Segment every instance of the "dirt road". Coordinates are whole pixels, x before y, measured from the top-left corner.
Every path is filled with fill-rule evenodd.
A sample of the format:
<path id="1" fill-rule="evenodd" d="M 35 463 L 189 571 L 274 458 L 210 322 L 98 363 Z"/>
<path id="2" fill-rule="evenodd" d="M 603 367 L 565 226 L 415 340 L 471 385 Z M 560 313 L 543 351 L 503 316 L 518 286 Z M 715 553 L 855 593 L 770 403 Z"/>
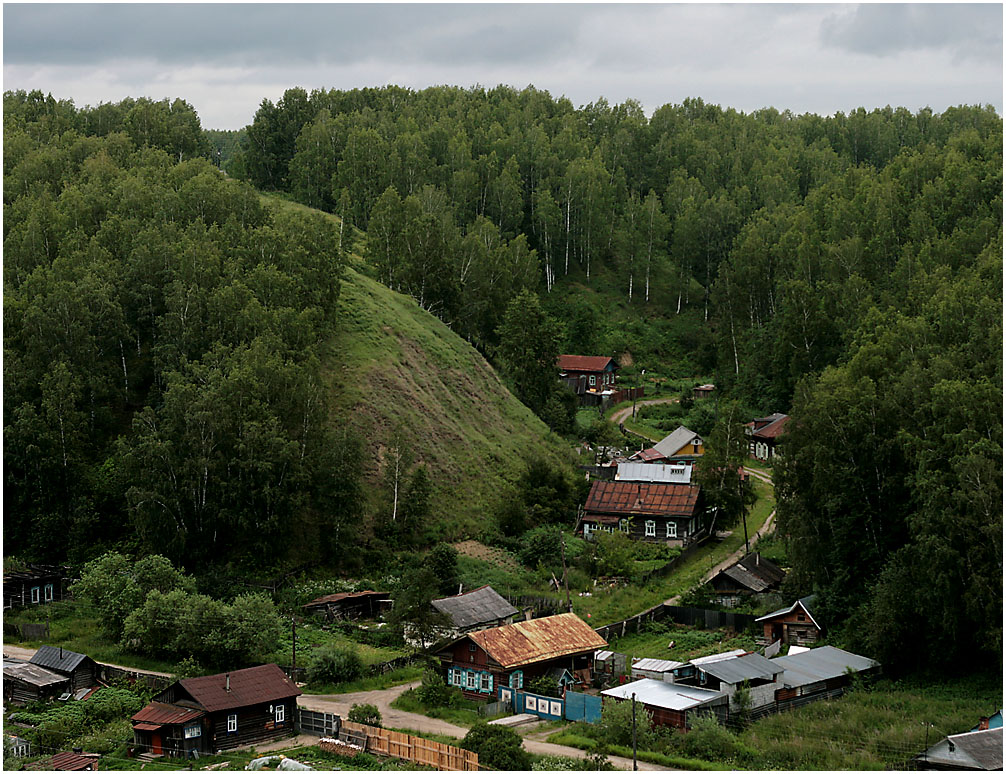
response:
<path id="1" fill-rule="evenodd" d="M 617 426 L 625 421 L 625 419 L 632 415 L 633 405 L 629 404 L 624 408 L 620 409 L 612 414 L 610 421 Z M 637 408 L 641 406 L 662 404 L 678 402 L 679 398 L 665 398 L 663 399 L 655 399 L 639 401 L 635 404 Z"/>
<path id="2" fill-rule="evenodd" d="M 297 700 L 300 706 L 317 711 L 335 713 L 347 718 L 351 705 L 367 703 L 375 705 L 381 712 L 382 722 L 385 727 L 451 736 L 460 739 L 467 735 L 468 729 L 445 721 L 414 713 L 402 711 L 391 707 L 391 702 L 408 689 L 419 685 L 419 681 L 384 689 L 357 693 L 324 695 L 310 694 L 303 695 Z M 525 738 L 523 745 L 527 751 L 538 754 L 557 755 L 585 759 L 589 753 L 578 749 L 550 743 L 539 739 Z M 632 760 L 610 755 L 608 760 L 615 766 L 625 770 L 632 770 Z M 670 770 L 665 767 L 640 761 L 637 767 L 641 770 Z"/>
<path id="3" fill-rule="evenodd" d="M 36 649 L 4 644 L 3 647 L 3 654 L 12 658 L 28 660 L 36 653 Z M 171 677 L 170 674 L 153 670 L 115 664 L 108 664 L 106 665 L 125 670 L 142 672 L 148 674 L 156 675 L 166 677 Z"/>

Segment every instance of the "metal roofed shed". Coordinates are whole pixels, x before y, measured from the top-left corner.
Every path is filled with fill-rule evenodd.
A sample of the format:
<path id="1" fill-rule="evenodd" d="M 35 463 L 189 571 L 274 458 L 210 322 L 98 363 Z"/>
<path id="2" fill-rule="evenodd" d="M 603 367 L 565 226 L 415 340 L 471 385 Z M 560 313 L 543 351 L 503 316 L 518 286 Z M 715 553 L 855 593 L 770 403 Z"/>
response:
<path id="1" fill-rule="evenodd" d="M 869 658 L 848 652 L 833 646 L 823 646 L 798 653 L 774 659 L 770 662 L 781 667 L 785 670 L 781 680 L 786 687 L 797 688 L 846 676 L 850 670 L 857 672 L 864 672 L 880 667 L 879 662 Z"/>
<path id="2" fill-rule="evenodd" d="M 1003 769 L 1003 727 L 980 730 L 948 736 L 928 749 L 923 753 L 915 757 L 915 761 L 922 769 L 979 770 L 994 771 Z"/>
<path id="3" fill-rule="evenodd" d="M 59 647 L 47 645 L 42 645 L 32 656 L 29 663 L 59 672 L 68 673 L 73 672 L 88 656 Z"/>
<path id="4" fill-rule="evenodd" d="M 683 662 L 651 658 L 644 658 L 633 661 L 631 668 L 631 676 L 634 678 L 650 678 L 658 680 L 663 680 L 665 675 L 671 673 L 675 669 L 683 665 Z"/>
<path id="5" fill-rule="evenodd" d="M 676 456 L 691 456 L 691 453 L 682 451 L 683 448 L 689 445 L 693 446 L 697 445 L 701 446 L 702 440 L 696 433 L 683 426 L 679 426 L 675 431 L 666 436 L 652 448 L 658 453 L 670 459 Z"/>
<path id="6" fill-rule="evenodd" d="M 693 711 L 709 712 L 714 714 L 721 720 L 725 720 L 727 716 L 728 697 L 724 692 L 650 679 L 644 679 L 621 685 L 602 691 L 601 695 L 604 700 L 631 701 L 633 695 L 650 716 L 654 725 L 660 725 L 683 729 L 687 728 Z"/>
<path id="7" fill-rule="evenodd" d="M 463 594 L 434 600 L 431 603 L 435 609 L 448 616 L 459 631 L 464 631 L 488 625 L 501 625 L 519 613 L 517 609 L 488 585 L 486 585 Z"/>
<path id="8" fill-rule="evenodd" d="M 748 651 L 741 649 L 735 649 L 730 651 L 698 658 L 691 659 L 688 663 L 697 666 L 711 663 L 725 659 L 737 658 L 746 654 Z"/>
<path id="9" fill-rule="evenodd" d="M 735 685 L 745 681 L 768 680 L 774 680 L 775 676 L 783 672 L 785 667 L 758 654 L 751 653 L 740 657 L 729 659 L 723 659 L 712 662 L 708 662 L 698 667 L 701 671 L 713 676 L 722 682 Z"/>
<path id="10" fill-rule="evenodd" d="M 3 668 L 3 694 L 5 702 L 16 704 L 24 704 L 54 696 L 58 696 L 70 688 L 70 681 L 68 677 L 28 662 L 4 659 Z"/>
<path id="11" fill-rule="evenodd" d="M 643 462 L 627 462 L 618 464 L 615 480 L 622 481 L 655 482 L 687 484 L 691 482 L 692 467 L 685 465 L 656 465 Z"/>

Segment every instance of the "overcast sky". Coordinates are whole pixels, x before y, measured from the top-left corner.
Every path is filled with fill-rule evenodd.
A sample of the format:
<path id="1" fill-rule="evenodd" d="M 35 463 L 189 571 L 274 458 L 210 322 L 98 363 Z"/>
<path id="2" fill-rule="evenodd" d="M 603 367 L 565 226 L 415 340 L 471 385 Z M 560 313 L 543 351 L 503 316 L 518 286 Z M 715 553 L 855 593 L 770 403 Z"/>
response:
<path id="1" fill-rule="evenodd" d="M 39 89 L 82 106 L 132 97 L 183 98 L 196 108 L 205 128 L 236 129 L 249 124 L 262 99 L 278 100 L 287 87 L 350 89 L 391 83 L 418 89 L 437 84 L 537 86 L 580 106 L 604 96 L 611 104 L 634 98 L 647 110 L 693 97 L 747 112 L 767 106 L 823 114 L 889 105 L 942 110 L 957 104 L 991 104 L 1002 114 L 1003 6 L 998 4 L 731 5 L 719 4 L 452 4 L 448 5 L 334 4 L 3 4 L 4 89 Z"/>

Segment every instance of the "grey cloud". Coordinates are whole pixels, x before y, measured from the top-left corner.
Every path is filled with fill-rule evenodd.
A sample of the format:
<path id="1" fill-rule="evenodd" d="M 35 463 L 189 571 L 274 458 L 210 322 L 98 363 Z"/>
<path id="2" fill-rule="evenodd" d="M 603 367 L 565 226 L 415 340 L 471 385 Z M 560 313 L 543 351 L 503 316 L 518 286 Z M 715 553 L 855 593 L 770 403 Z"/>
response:
<path id="1" fill-rule="evenodd" d="M 960 60 L 1002 61 L 1003 8 L 1001 4 L 864 4 L 835 13 L 822 22 L 820 33 L 823 43 L 848 51 L 877 56 L 886 56 L 908 51 L 944 49 Z"/>
<path id="2" fill-rule="evenodd" d="M 395 57 L 398 61 L 485 62 L 514 60 L 548 61 L 568 48 L 577 17 L 567 6 L 280 4 L 100 4 L 7 5 L 4 10 L 4 64 L 94 64 L 107 60 L 152 59 L 165 64 L 206 63 L 245 66 L 309 63 L 343 64 L 373 57 Z"/>

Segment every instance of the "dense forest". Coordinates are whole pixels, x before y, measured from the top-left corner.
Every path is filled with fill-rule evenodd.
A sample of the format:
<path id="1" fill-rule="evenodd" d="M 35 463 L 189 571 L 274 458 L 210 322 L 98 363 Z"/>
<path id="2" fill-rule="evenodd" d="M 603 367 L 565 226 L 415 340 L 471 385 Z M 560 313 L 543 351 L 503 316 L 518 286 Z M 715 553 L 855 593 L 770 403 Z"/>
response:
<path id="1" fill-rule="evenodd" d="M 170 546 L 173 557 L 273 550 L 284 518 L 309 519 L 324 535 L 326 520 L 350 518 L 355 457 L 327 428 L 317 396 L 317 349 L 332 319 L 345 252 L 361 251 L 372 275 L 441 319 L 498 365 L 517 395 L 557 430 L 568 430 L 568 417 L 528 363 L 544 369 L 559 346 L 587 354 L 629 355 L 637 366 L 688 375 L 714 373 L 721 393 L 754 412 L 785 411 L 794 416 L 777 471 L 780 531 L 789 544 L 797 593 L 818 592 L 827 618 L 880 658 L 933 663 L 1001 653 L 1002 567 L 1002 120 L 990 107 L 958 107 L 939 113 L 888 108 L 822 117 L 767 109 L 747 114 L 690 100 L 645 114 L 637 103 L 574 105 L 538 89 L 383 88 L 346 91 L 288 90 L 276 104 L 266 100 L 243 133 L 204 133 L 186 103 L 134 101 L 83 109 L 36 94 L 5 94 L 5 487 L 10 507 L 4 536 L 36 556 L 67 557 L 87 538 L 114 542 L 132 517 L 142 545 Z M 348 225 L 265 210 L 253 189 L 223 177 L 206 158 L 219 157 L 230 176 L 338 216 Z"/>

